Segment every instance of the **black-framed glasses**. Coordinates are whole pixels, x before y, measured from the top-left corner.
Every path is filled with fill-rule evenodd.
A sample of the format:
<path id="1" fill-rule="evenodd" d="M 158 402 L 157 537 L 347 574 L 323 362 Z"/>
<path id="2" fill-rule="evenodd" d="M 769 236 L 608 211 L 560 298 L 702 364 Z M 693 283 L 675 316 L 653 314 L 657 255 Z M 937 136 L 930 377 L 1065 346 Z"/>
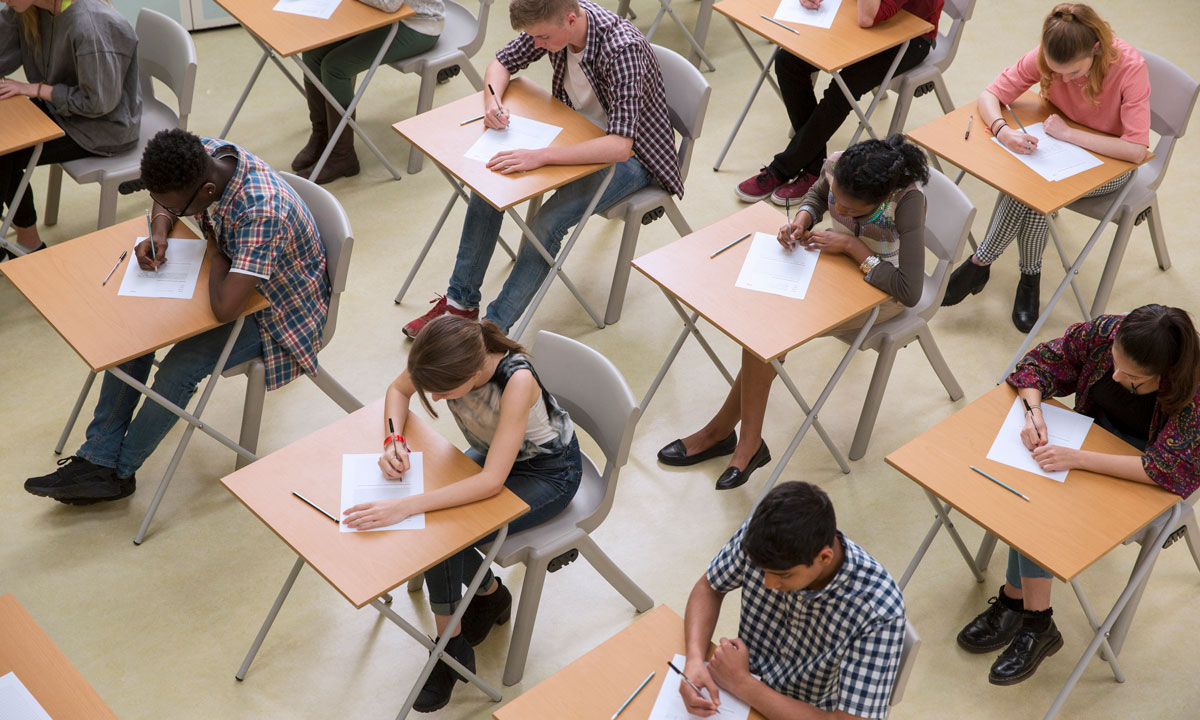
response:
<path id="1" fill-rule="evenodd" d="M 158 199 L 151 196 L 152 200 L 168 213 L 178 219 L 186 216 L 188 210 L 195 200 L 200 190 L 209 180 L 204 179 L 196 188 L 181 210 L 177 211 L 168 207 Z"/>

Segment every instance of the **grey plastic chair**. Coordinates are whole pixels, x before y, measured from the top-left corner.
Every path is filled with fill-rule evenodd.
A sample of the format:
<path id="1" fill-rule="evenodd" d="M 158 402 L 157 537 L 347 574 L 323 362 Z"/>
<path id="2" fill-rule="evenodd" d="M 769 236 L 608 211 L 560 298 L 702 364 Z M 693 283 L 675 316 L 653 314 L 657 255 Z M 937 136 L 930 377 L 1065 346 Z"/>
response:
<path id="1" fill-rule="evenodd" d="M 443 30 L 433 48 L 425 52 L 391 63 L 391 67 L 401 72 L 418 74 L 421 78 L 416 115 L 431 110 L 438 71 L 457 65 L 477 92 L 483 90 L 483 80 L 470 61 L 484 42 L 488 17 L 493 0 L 479 0 L 479 13 L 478 18 L 465 7 L 454 0 L 445 0 L 445 22 Z M 410 150 L 407 172 L 414 175 L 422 169 L 424 154 L 414 145 Z"/>
<path id="2" fill-rule="evenodd" d="M 1165 175 L 1177 139 L 1185 133 L 1200 90 L 1200 83 L 1173 63 L 1151 52 L 1142 50 L 1148 69 L 1151 85 L 1151 129 L 1161 137 L 1154 149 L 1155 157 L 1137 172 L 1132 181 L 1133 185 L 1113 219 L 1118 225 L 1110 252 L 1091 310 L 1092 317 L 1103 314 L 1132 230 L 1144 216 L 1149 222 L 1149 230 L 1159 267 L 1163 270 L 1169 269 L 1170 262 L 1157 201 L 1157 190 Z M 1098 220 L 1103 218 L 1111 206 L 1111 196 L 1078 199 L 1067 208 Z"/>
<path id="3" fill-rule="evenodd" d="M 686 179 L 695 143 L 700 134 L 712 89 L 699 70 L 674 51 L 652 44 L 663 77 L 671 126 L 682 136 L 677 152 L 677 161 L 681 176 Z M 625 223 L 617 258 L 605 318 L 605 324 L 616 323 L 620 318 L 631 268 L 631 261 L 635 253 L 643 217 L 646 213 L 661 207 L 680 236 L 689 235 L 692 230 L 677 206 L 674 196 L 653 181 L 647 186 L 633 193 L 600 214 L 607 219 L 622 219 Z"/>
<path id="4" fill-rule="evenodd" d="M 905 633 L 899 668 L 893 686 L 889 702 L 889 708 L 895 706 L 901 701 L 921 644 L 921 639 L 910 622 L 906 618 L 905 625 Z"/>
<path id="5" fill-rule="evenodd" d="M 928 324 L 939 308 L 948 283 L 950 267 L 961 254 L 970 228 L 977 210 L 959 187 L 943 174 L 930 167 L 930 179 L 924 189 L 927 205 L 925 236 L 927 250 L 936 255 L 936 263 L 932 270 L 926 270 L 921 298 L 915 307 L 905 309 L 900 315 L 875 325 L 869 332 L 859 349 L 878 351 L 878 359 L 870 382 L 849 455 L 852 460 L 860 459 L 867 449 L 897 352 L 915 339 L 919 342 L 929 362 L 952 400 L 961 399 L 963 392 L 937 346 Z M 852 341 L 852 335 L 839 338 L 846 342 Z"/>
<path id="6" fill-rule="evenodd" d="M 138 41 L 137 57 L 143 106 L 138 145 L 129 150 L 111 157 L 90 157 L 70 161 L 50 167 L 44 218 L 45 225 L 54 225 L 57 221 L 63 170 L 79 184 L 100 183 L 101 192 L 98 215 L 98 229 L 115 224 L 118 187 L 121 183 L 140 178 L 140 161 L 146 145 L 158 131 L 174 128 L 187 129 L 187 123 L 193 100 L 197 62 L 196 50 L 190 34 L 175 20 L 151 9 L 143 8 L 139 12 L 136 25 Z M 155 96 L 152 79 L 158 79 L 175 95 L 178 113 Z"/>
<path id="7" fill-rule="evenodd" d="M 966 22 L 972 17 L 976 0 L 945 0 L 943 11 L 953 19 L 948 32 L 937 34 L 936 43 L 922 62 L 905 73 L 897 74 L 889 84 L 888 90 L 897 93 L 897 100 L 887 134 L 902 132 L 912 102 L 919 87 L 932 82 L 943 112 L 948 113 L 955 109 L 942 74 L 949 68 L 956 55 Z"/>

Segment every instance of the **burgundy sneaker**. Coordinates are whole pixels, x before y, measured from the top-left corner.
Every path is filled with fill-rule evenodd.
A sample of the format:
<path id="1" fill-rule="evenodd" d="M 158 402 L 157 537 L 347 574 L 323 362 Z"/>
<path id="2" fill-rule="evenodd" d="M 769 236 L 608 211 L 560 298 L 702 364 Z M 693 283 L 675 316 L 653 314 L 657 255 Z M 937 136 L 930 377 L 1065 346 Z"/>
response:
<path id="1" fill-rule="evenodd" d="M 742 200 L 746 202 L 758 202 L 768 197 L 779 187 L 784 184 L 784 180 L 777 178 L 769 168 L 765 167 L 757 175 L 742 182 L 735 187 L 735 193 Z"/>
<path id="2" fill-rule="evenodd" d="M 430 311 L 406 324 L 402 330 L 403 334 L 410 338 L 415 338 L 422 328 L 432 320 L 444 314 L 450 314 L 467 318 L 477 321 L 479 316 L 479 308 L 474 308 L 467 310 L 461 310 L 450 305 L 445 295 L 440 295 L 430 302 L 435 304 Z"/>
<path id="3" fill-rule="evenodd" d="M 784 184 L 774 190 L 770 196 L 772 203 L 785 208 L 789 203 L 794 206 L 798 205 L 798 201 L 808 192 L 818 179 L 816 175 L 805 172 L 792 182 Z"/>

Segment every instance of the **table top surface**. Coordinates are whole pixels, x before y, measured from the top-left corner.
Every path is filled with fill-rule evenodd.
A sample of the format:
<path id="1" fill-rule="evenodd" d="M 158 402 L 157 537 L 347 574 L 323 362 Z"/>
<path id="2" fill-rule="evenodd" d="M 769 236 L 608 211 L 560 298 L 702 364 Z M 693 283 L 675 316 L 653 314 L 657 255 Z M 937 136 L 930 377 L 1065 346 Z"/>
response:
<path id="1" fill-rule="evenodd" d="M 933 25 L 903 10 L 882 23 L 870 28 L 859 27 L 857 20 L 857 6 L 855 0 L 843 0 L 830 29 L 795 23 L 783 23 L 797 31 L 791 32 L 761 17 L 772 17 L 779 6 L 779 0 L 723 0 L 714 5 L 713 9 L 778 46 L 826 72 L 832 72 L 932 31 Z"/>
<path id="2" fill-rule="evenodd" d="M 406 3 L 395 13 L 386 13 L 356 0 L 342 0 L 328 20 L 273 10 L 277 0 L 214 0 L 250 32 L 262 40 L 280 56 L 287 57 L 395 23 L 415 13 Z"/>
<path id="3" fill-rule="evenodd" d="M 914 142 L 961 168 L 1002 192 L 1043 214 L 1048 214 L 1068 205 L 1094 189 L 1139 165 L 1093 153 L 1103 164 L 1059 181 L 1048 181 L 994 142 L 979 112 L 976 102 L 972 102 L 907 133 Z M 1011 105 L 1021 123 L 1027 126 L 1040 122 L 1058 109 L 1031 91 L 1024 94 Z M 971 126 L 970 139 L 963 139 L 969 122 Z M 1063 117 L 1071 127 L 1083 127 Z M 1151 159 L 1154 154 L 1148 153 L 1143 163 Z"/>
<path id="4" fill-rule="evenodd" d="M 640 617 L 632 624 L 575 661 L 492 713 L 495 720 L 525 720 L 529 718 L 553 718 L 557 720 L 593 720 L 610 717 L 653 670 L 654 676 L 619 716 L 619 720 L 644 720 L 649 717 L 663 682 L 679 683 L 678 676 L 665 665 L 676 654 L 685 653 L 683 618 L 666 606 L 661 605 Z M 752 709 L 749 720 L 764 720 L 761 714 Z"/>
<path id="5" fill-rule="evenodd" d="M 118 295 L 124 271 L 134 261 L 133 238 L 146 235 L 145 218 L 136 218 L 1 264 L 2 271 L 70 346 L 84 359 L 94 372 L 106 369 L 222 325 L 212 311 L 208 290 L 209 268 L 218 248 L 211 241 L 191 299 L 127 297 Z M 266 308 L 270 303 L 254 291 L 242 315 Z M 171 237 L 197 237 L 187 226 L 177 221 Z M 130 251 L 106 285 L 101 284 L 123 250 Z"/>
<path id="6" fill-rule="evenodd" d="M 1016 391 L 1005 382 L 889 455 L 886 462 L 1064 581 L 1069 581 L 1175 503 L 1180 498 L 1158 486 L 1128 481 L 1077 469 L 1070 472 L 1064 484 L 985 458 L 1016 396 Z M 1139 451 L 1094 423 L 1082 446 L 1084 450 L 1125 455 L 1140 455 Z M 969 469 L 973 465 L 1030 497 L 1029 503 Z"/>
<path id="7" fill-rule="evenodd" d="M 750 237 L 712 259 L 709 255 L 747 232 L 763 232 L 774 236 L 786 222 L 786 215 L 764 202 L 759 202 L 709 226 L 634 260 L 632 265 L 665 291 L 696 311 L 706 320 L 764 361 L 770 361 L 834 327 L 869 310 L 890 296 L 866 282 L 853 259 L 841 254 L 821 253 L 805 298 L 801 300 L 736 287 L 735 283 L 751 246 Z"/>
<path id="8" fill-rule="evenodd" d="M 342 533 L 337 525 L 291 494 L 296 491 L 334 516 L 339 517 L 343 453 L 379 453 L 383 433 L 383 400 L 376 401 L 222 479 L 222 484 L 350 602 L 359 608 L 528 511 L 527 504 L 506 488 L 486 500 L 426 514 L 426 527 L 422 530 Z M 479 466 L 410 411 L 406 427 L 400 429 L 414 452 L 423 452 L 425 490 L 429 492 L 479 472 Z"/>
<path id="9" fill-rule="evenodd" d="M 48 116 L 37 107 L 27 96 L 14 96 L 0 101 L 0 156 L 65 136 L 64 131 Z"/>
<path id="10" fill-rule="evenodd" d="M 476 93 L 392 125 L 394 130 L 422 151 L 432 160 L 498 209 L 504 210 L 611 165 L 607 163 L 581 165 L 547 165 L 530 172 L 505 175 L 488 169 L 484 163 L 465 157 L 465 153 L 486 130 L 482 119 L 462 126 L 463 121 L 479 116 L 483 111 L 483 93 Z M 572 145 L 606 135 L 604 131 L 527 78 L 517 76 L 510 83 L 503 97 L 504 104 L 513 114 L 564 128 L 552 142 L 551 147 Z"/>
<path id="11" fill-rule="evenodd" d="M 0 597 L 0 670 L 0 676 L 13 672 L 53 720 L 116 720 L 116 716 L 84 678 L 11 593 Z"/>

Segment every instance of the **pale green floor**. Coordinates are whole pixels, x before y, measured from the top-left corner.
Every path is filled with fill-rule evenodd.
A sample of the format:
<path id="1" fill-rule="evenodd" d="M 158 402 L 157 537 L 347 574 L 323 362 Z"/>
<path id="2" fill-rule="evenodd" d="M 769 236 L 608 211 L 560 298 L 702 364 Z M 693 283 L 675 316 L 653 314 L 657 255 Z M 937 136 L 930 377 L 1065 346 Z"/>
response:
<path id="1" fill-rule="evenodd" d="M 425 655 L 411 639 L 369 610 L 357 612 L 311 570 L 303 573 L 245 684 L 232 677 L 294 558 L 290 551 L 216 482 L 234 466 L 229 452 L 206 437 L 195 438 L 144 546 L 130 542 L 179 434 L 178 428 L 139 473 L 142 487 L 131 500 L 82 510 L 24 494 L 22 479 L 53 468 L 52 448 L 86 368 L 8 282 L 0 282 L 0 385 L 4 392 L 0 542 L 0 591 L 15 594 L 122 718 L 391 718 Z M 783 476 L 818 483 L 832 495 L 842 529 L 899 575 L 933 518 L 922 492 L 883 463 L 883 456 L 990 388 L 1021 338 L 1008 320 L 1016 274 L 1014 253 L 1008 253 L 986 292 L 939 314 L 931 325 L 967 396 L 951 404 L 917 348 L 900 353 L 869 452 L 843 476 L 816 437 L 807 437 Z M 663 469 L 653 460 L 657 447 L 702 423 L 719 402 L 725 386 L 700 349 L 687 345 L 640 425 L 612 514 L 594 536 L 655 600 L 682 612 L 689 589 L 748 509 L 767 472 L 739 490 L 718 494 L 712 488 L 721 461 L 681 470 Z M 377 398 L 405 361 L 400 327 L 445 287 L 463 211 L 456 210 L 402 308 L 391 300 L 447 195 L 446 182 L 431 168 L 395 183 L 374 157 L 362 152 L 363 174 L 329 186 L 348 209 L 357 245 L 335 340 L 320 361 L 364 401 Z M 1066 586 L 1054 590 L 1066 648 L 1017 688 L 997 688 L 985 682 L 990 656 L 970 656 L 957 648 L 953 637 L 1002 582 L 1003 557 L 998 553 L 984 585 L 975 584 L 948 539 L 940 535 L 906 592 L 909 617 L 925 640 L 906 695 L 893 717 L 1036 718 L 1048 707 L 1089 639 L 1087 622 Z M 1129 682 L 1119 686 L 1104 663 L 1092 661 L 1060 718 L 1195 718 L 1199 574 L 1182 543 L 1162 555 L 1122 656 Z M 681 208 L 695 229 L 740 209 L 731 187 L 766 163 L 786 137 L 784 109 L 768 90 L 760 97 L 720 174 L 709 169 L 742 104 L 753 74 L 751 62 L 724 18 L 714 17 L 708 48 L 720 69 L 706 76 L 715 88 Z M 582 561 L 547 580 L 524 683 L 504 690 L 512 698 L 635 620 L 635 612 Z M 1166 274 L 1157 270 L 1145 226 L 1136 228 L 1109 309 L 1121 312 L 1153 300 L 1199 310 L 1193 278 L 1200 267 L 1186 224 L 1200 165 L 1200 142 L 1187 136 L 1178 149 L 1159 197 L 1174 264 Z M 679 322 L 657 290 L 634 274 L 623 321 L 600 332 L 561 286 L 554 286 L 533 325 L 579 338 L 612 358 L 639 396 L 655 374 Z M 1034 44 L 1048 2 L 980 2 L 947 81 L 957 105 L 970 101 L 995 74 Z M 1163 55 L 1200 77 L 1200 5 L 1160 0 L 1149 3 L 1102 3 L 1121 37 Z M 200 68 L 192 130 L 218 133 L 258 52 L 240 28 L 197 34 Z M 269 67 L 230 136 L 282 168 L 305 138 L 302 99 Z M 268 397 L 261 448 L 269 452 L 339 417 L 342 412 L 303 379 Z M 416 107 L 416 79 L 386 70 L 377 76 L 358 117 L 397 165 L 403 168 L 409 146 L 388 128 Z M 597 220 L 568 263 L 585 294 L 603 303 L 620 225 Z M 875 355 L 856 358 L 821 418 L 841 447 L 848 447 Z M 814 398 L 842 351 L 841 343 L 823 340 L 796 352 L 789 366 L 803 392 Z M 97 190 L 66 183 L 63 221 L 43 234 L 51 244 L 92 231 Z M 1082 576 L 1097 608 L 1112 604 L 1137 551 L 1120 547 Z M 792 400 L 778 389 L 772 398 L 765 438 L 779 454 L 799 421 Z M 220 382 L 207 419 L 234 433 L 241 408 L 242 381 Z M 442 718 L 483 718 L 495 708 L 480 692 L 460 684 Z M 482 675 L 498 686 L 509 634 L 506 626 L 477 651 Z M 478 67 L 511 35 L 503 3 L 495 10 Z M 973 231 L 982 238 L 994 194 L 971 177 L 962 186 L 981 210 Z M 1058 220 L 1073 252 L 1081 245 L 1092 223 L 1066 212 Z M 431 629 L 424 598 L 400 592 L 395 608 Z M 676 239 L 667 221 L 644 228 L 640 253 Z M 1081 316 L 1067 295 L 1047 325 L 1047 339 Z M 930 96 L 915 102 L 908 127 L 933 119 L 938 105 Z M 1079 282 L 1090 293 L 1099 277 L 1103 244 L 1085 266 Z M 462 78 L 438 90 L 438 104 L 461 96 L 470 89 Z M 485 298 L 493 296 L 508 269 L 497 260 L 484 286 Z M 122 197 L 118 218 L 136 217 L 146 199 Z M 730 597 L 719 630 L 736 632 L 737 602 Z M 684 40 L 667 24 L 655 40 L 680 50 Z M 723 358 L 736 361 L 737 346 L 710 332 Z M 643 0 L 634 4 L 647 28 L 655 4 Z M 679 12 L 690 26 L 699 5 L 680 1 Z M 1048 258 L 1044 293 L 1062 277 Z M 831 146 L 842 147 L 852 130 L 848 122 Z M 522 571 L 503 571 L 510 585 L 519 586 Z M 968 544 L 981 533 L 963 521 Z M 445 415 L 437 427 L 459 438 Z M 46 172 L 35 183 L 41 205 Z M 82 424 L 68 446 L 82 441 Z M 534 76 L 548 82 L 545 65 Z"/>

